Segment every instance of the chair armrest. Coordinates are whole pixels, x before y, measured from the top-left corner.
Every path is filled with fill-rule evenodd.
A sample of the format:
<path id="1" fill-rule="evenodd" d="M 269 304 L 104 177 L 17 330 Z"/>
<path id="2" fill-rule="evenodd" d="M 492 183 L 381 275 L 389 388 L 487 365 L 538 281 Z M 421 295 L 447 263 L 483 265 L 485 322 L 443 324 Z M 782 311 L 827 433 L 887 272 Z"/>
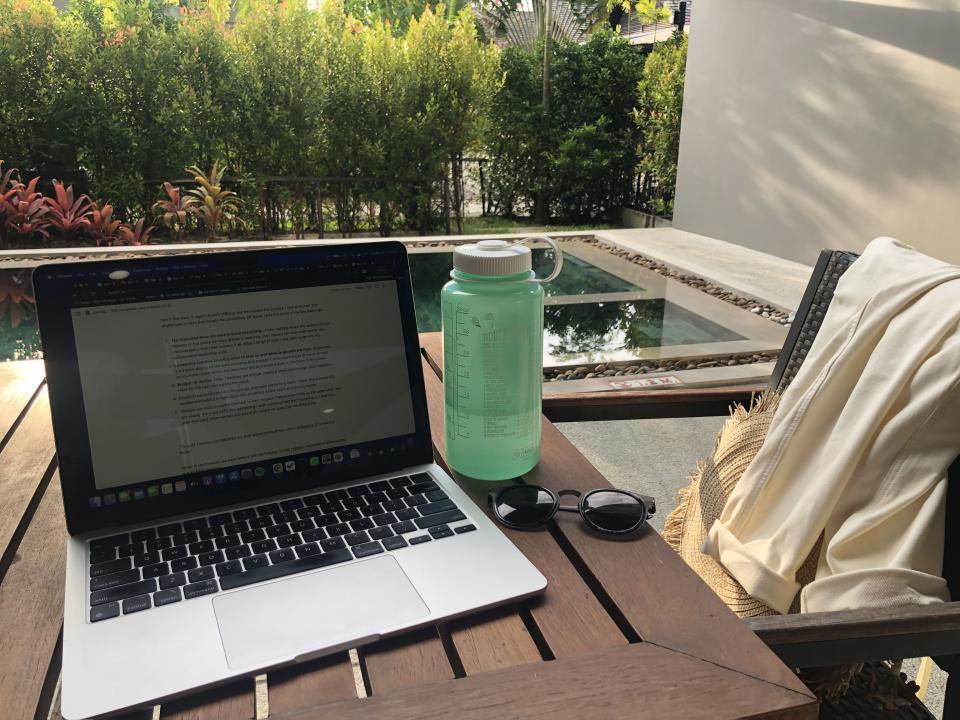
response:
<path id="1" fill-rule="evenodd" d="M 811 613 L 751 618 L 746 621 L 751 628 L 789 667 L 808 667 L 960 653 L 960 601 L 918 606 Z"/>
<path id="2" fill-rule="evenodd" d="M 761 393 L 768 388 L 764 385 L 743 385 L 745 386 L 646 390 L 630 390 L 578 393 L 556 393 L 544 394 L 542 402 L 543 413 L 554 422 L 693 417 L 708 416 L 728 416 L 732 403 L 740 403 L 748 407 L 754 395 Z"/>

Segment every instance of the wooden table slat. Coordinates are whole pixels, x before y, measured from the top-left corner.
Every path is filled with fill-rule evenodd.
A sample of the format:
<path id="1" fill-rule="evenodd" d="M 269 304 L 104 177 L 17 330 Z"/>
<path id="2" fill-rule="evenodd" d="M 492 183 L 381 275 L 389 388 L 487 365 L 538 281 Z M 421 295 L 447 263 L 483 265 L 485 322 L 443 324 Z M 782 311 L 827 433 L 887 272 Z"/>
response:
<path id="1" fill-rule="evenodd" d="M 815 699 L 726 669 L 709 662 L 660 647 L 642 643 L 585 654 L 576 657 L 473 675 L 450 683 L 439 682 L 376 695 L 366 700 L 327 704 L 285 715 L 271 715 L 271 720 L 467 720 L 489 720 L 493 718 L 538 717 L 553 720 L 620 720 L 624 718 L 680 718 L 687 720 L 721 720 L 775 718 L 782 720 L 813 720 L 819 711 Z"/>
<path id="2" fill-rule="evenodd" d="M 534 662 L 540 662 L 543 658 L 529 634 L 515 606 L 490 610 L 454 621 L 447 626 L 447 630 L 456 649 L 464 671 L 468 675 Z"/>
<path id="3" fill-rule="evenodd" d="M 255 717 L 255 705 L 254 678 L 248 678 L 224 686 L 191 694 L 160 706 L 160 716 L 162 720 L 249 720 Z"/>
<path id="4" fill-rule="evenodd" d="M 0 558 L 9 555 L 6 551 L 31 503 L 35 501 L 37 490 L 50 465 L 55 453 L 47 392 L 44 387 L 26 412 L 15 433 L 0 453 L 0 550 Z M 4 568 L 0 565 L 0 580 L 3 576 Z"/>
<path id="5" fill-rule="evenodd" d="M 331 656 L 303 663 L 268 674 L 268 693 L 270 714 L 284 713 L 318 703 L 353 698 L 357 696 L 356 686 L 351 662 L 346 651 Z"/>
<path id="6" fill-rule="evenodd" d="M 360 649 L 360 655 L 370 687 L 369 691 L 373 695 L 404 687 L 416 686 L 430 682 L 453 679 L 454 672 L 435 627 L 428 627 L 411 633 L 377 642 Z"/>
<path id="7" fill-rule="evenodd" d="M 37 711 L 44 715 L 48 709 L 37 706 L 62 626 L 66 545 L 62 542 L 51 542 L 51 538 L 62 538 L 66 534 L 59 480 L 54 476 L 45 493 L 0 586 L 0 625 L 2 629 L 3 669 L 0 673 L 0 696 L 3 700 L 2 716 L 11 720 L 32 719 Z"/>

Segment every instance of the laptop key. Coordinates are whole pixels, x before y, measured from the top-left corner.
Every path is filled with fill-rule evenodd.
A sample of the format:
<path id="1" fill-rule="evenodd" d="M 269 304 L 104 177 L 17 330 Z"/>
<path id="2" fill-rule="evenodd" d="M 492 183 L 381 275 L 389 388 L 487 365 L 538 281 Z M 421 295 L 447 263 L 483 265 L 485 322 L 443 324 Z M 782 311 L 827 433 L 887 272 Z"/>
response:
<path id="1" fill-rule="evenodd" d="M 273 516 L 275 524 L 282 524 L 291 522 L 297 519 L 296 513 L 289 511 L 282 511 L 274 514 Z"/>
<path id="2" fill-rule="evenodd" d="M 172 587 L 172 588 L 161 590 L 153 594 L 153 601 L 154 607 L 159 607 L 181 601 L 181 592 L 179 587 Z"/>
<path id="3" fill-rule="evenodd" d="M 348 522 L 362 518 L 364 515 L 360 510 L 352 509 L 347 510 L 343 510 L 338 513 L 339 520 L 342 522 Z"/>
<path id="4" fill-rule="evenodd" d="M 279 512 L 279 506 L 275 503 L 269 503 L 257 507 L 256 509 L 258 516 L 265 516 L 272 515 L 277 512 Z"/>
<path id="5" fill-rule="evenodd" d="M 141 579 L 138 569 L 131 569 L 110 574 L 92 578 L 90 582 L 90 591 L 96 591 L 136 582 Z"/>
<path id="6" fill-rule="evenodd" d="M 292 498 L 280 502 L 279 504 L 282 509 L 286 511 L 293 511 L 304 506 L 303 500 L 299 498 Z"/>
<path id="7" fill-rule="evenodd" d="M 455 534 L 463 534 L 472 531 L 476 530 L 476 526 L 472 524 L 465 525 L 454 528 Z"/>
<path id="8" fill-rule="evenodd" d="M 249 520 L 248 524 L 252 530 L 262 529 L 271 526 L 275 524 L 272 517 L 268 515 L 266 516 L 261 516 Z"/>
<path id="9" fill-rule="evenodd" d="M 245 543 L 251 543 L 256 541 L 265 539 L 267 534 L 261 529 L 255 529 L 246 531 L 240 534 L 241 540 Z"/>
<path id="10" fill-rule="evenodd" d="M 293 547 L 302 543 L 299 534 L 293 532 L 292 534 L 284 535 L 275 539 L 279 548 L 286 548 Z"/>
<path id="11" fill-rule="evenodd" d="M 131 541 L 129 536 L 126 532 L 121 534 L 113 535 L 108 537 L 100 538 L 90 541 L 90 548 L 93 549 L 100 547 L 114 547 L 130 543 Z"/>
<path id="12" fill-rule="evenodd" d="M 441 490 L 438 489 L 425 492 L 425 496 L 429 501 L 434 502 L 441 500 L 447 499 L 447 495 Z"/>
<path id="13" fill-rule="evenodd" d="M 399 487 L 401 488 L 391 488 L 385 491 L 385 493 L 389 499 L 394 501 L 399 500 L 409 495 L 409 494 L 405 488 Z"/>
<path id="14" fill-rule="evenodd" d="M 181 545 L 165 549 L 161 552 L 161 556 L 164 560 L 168 561 L 185 558 L 189 556 L 189 551 L 187 547 Z"/>
<path id="15" fill-rule="evenodd" d="M 405 502 L 407 503 L 408 507 L 420 506 L 428 503 L 427 499 L 421 494 L 416 494 L 409 497 L 405 498 Z"/>
<path id="16" fill-rule="evenodd" d="M 327 502 L 341 501 L 349 497 L 347 491 L 343 489 L 338 489 L 326 492 L 326 498 Z"/>
<path id="17" fill-rule="evenodd" d="M 171 536 L 163 536 L 152 540 L 145 541 L 146 552 L 156 552 L 173 546 L 173 541 Z"/>
<path id="18" fill-rule="evenodd" d="M 364 485 L 349 488 L 347 491 L 350 498 L 358 498 L 364 495 L 370 494 L 374 490 Z"/>
<path id="19" fill-rule="evenodd" d="M 454 535 L 453 531 L 449 527 L 445 525 L 440 526 L 432 527 L 428 530 L 433 538 L 437 539 L 449 537 Z"/>
<path id="20" fill-rule="evenodd" d="M 140 567 L 160 562 L 160 557 L 159 552 L 147 552 L 134 556 L 133 560 L 135 566 Z"/>
<path id="21" fill-rule="evenodd" d="M 221 525 L 213 525 L 206 528 L 203 528 L 198 531 L 198 536 L 200 540 L 211 540 L 224 535 L 225 531 Z"/>
<path id="22" fill-rule="evenodd" d="M 325 539 L 327 536 L 325 532 L 322 528 L 316 528 L 311 530 L 307 530 L 302 533 L 302 537 L 305 542 L 311 542 Z"/>
<path id="23" fill-rule="evenodd" d="M 242 509 L 233 511 L 233 516 L 234 520 L 238 521 L 243 520 L 249 520 L 257 517 L 257 512 L 255 508 L 246 508 Z"/>
<path id="24" fill-rule="evenodd" d="M 162 576 L 158 579 L 158 583 L 161 590 L 164 590 L 185 585 L 187 581 L 185 573 L 181 572 L 178 572 Z"/>
<path id="25" fill-rule="evenodd" d="M 243 560 L 242 563 L 245 570 L 249 570 L 260 567 L 264 567 L 270 564 L 266 555 L 260 554 L 258 555 L 254 555 Z"/>
<path id="26" fill-rule="evenodd" d="M 391 485 L 389 481 L 385 480 L 376 481 L 369 484 L 370 489 L 378 492 L 383 491 L 391 490 Z"/>
<path id="27" fill-rule="evenodd" d="M 139 595 L 156 591 L 157 587 L 157 583 L 155 579 L 150 579 L 90 593 L 90 605 L 94 606 L 121 600 Z"/>
<path id="28" fill-rule="evenodd" d="M 336 514 L 323 514 L 315 518 L 315 524 L 319 527 L 325 527 L 325 526 L 337 524 L 339 521 Z"/>
<path id="29" fill-rule="evenodd" d="M 151 600 L 149 595 L 142 595 L 124 600 L 122 604 L 123 612 L 126 615 L 146 610 L 152 607 Z"/>
<path id="30" fill-rule="evenodd" d="M 116 560 L 97 564 L 90 567 L 90 577 L 94 578 L 111 574 L 124 570 L 128 570 L 133 567 L 131 558 L 127 557 L 123 557 Z"/>
<path id="31" fill-rule="evenodd" d="M 375 524 L 372 519 L 368 518 L 361 518 L 361 519 L 350 522 L 350 526 L 353 531 L 360 531 L 372 528 Z"/>
<path id="32" fill-rule="evenodd" d="M 388 500 L 380 504 L 384 512 L 393 512 L 405 509 L 407 505 L 401 500 Z"/>
<path id="33" fill-rule="evenodd" d="M 345 535 L 343 538 L 347 544 L 353 546 L 369 542 L 370 538 L 364 530 L 359 532 L 356 532 Z"/>
<path id="34" fill-rule="evenodd" d="M 361 558 L 385 552 L 379 542 L 368 542 L 370 543 L 360 544 L 352 548 L 355 558 Z"/>
<path id="35" fill-rule="evenodd" d="M 418 510 L 414 508 L 405 508 L 407 509 L 400 510 L 395 513 L 398 520 L 403 521 L 412 520 L 421 516 Z"/>
<path id="36" fill-rule="evenodd" d="M 271 539 L 268 539 L 251 543 L 251 547 L 254 553 L 264 553 L 278 549 L 275 541 Z"/>
<path id="37" fill-rule="evenodd" d="M 201 553 L 198 557 L 198 561 L 201 566 L 213 565 L 223 561 L 224 559 L 222 550 L 216 550 L 211 552 Z"/>
<path id="38" fill-rule="evenodd" d="M 393 536 L 382 540 L 383 547 L 390 551 L 406 547 L 408 544 L 404 538 L 397 536 Z"/>
<path id="39" fill-rule="evenodd" d="M 457 509 L 445 512 L 433 514 L 416 520 L 415 523 L 420 529 L 424 529 L 444 525 L 448 523 L 454 522 L 466 519 L 462 512 Z"/>
<path id="40" fill-rule="evenodd" d="M 359 512 L 365 517 L 370 517 L 382 513 L 383 511 L 382 505 L 379 503 L 374 503 L 374 504 L 365 506 L 360 508 Z M 341 511 L 340 516 L 344 515 Z"/>
<path id="41" fill-rule="evenodd" d="M 181 524 L 178 522 L 171 523 L 162 525 L 157 528 L 157 535 L 162 537 L 165 536 L 171 536 L 183 531 Z"/>
<path id="42" fill-rule="evenodd" d="M 141 542 L 153 539 L 158 536 L 155 528 L 147 528 L 131 532 L 131 540 L 134 542 Z"/>
<path id="43" fill-rule="evenodd" d="M 344 523 L 338 523 L 324 527 L 325 532 L 331 537 L 344 535 L 352 531 L 351 530 L 350 526 Z"/>
<path id="44" fill-rule="evenodd" d="M 215 525 L 224 525 L 233 522 L 232 515 L 228 512 L 223 512 L 212 515 L 208 517 L 208 521 L 211 527 Z"/>
<path id="45" fill-rule="evenodd" d="M 189 546 L 189 550 L 192 555 L 198 555 L 202 553 L 213 551 L 215 548 L 213 540 L 203 540 L 192 544 Z"/>
<path id="46" fill-rule="evenodd" d="M 251 549 L 245 545 L 241 545 L 241 546 L 229 548 L 225 551 L 225 556 L 228 561 L 250 556 L 252 553 Z"/>
<path id="47" fill-rule="evenodd" d="M 420 536 L 416 536 L 409 539 L 409 545 L 415 545 L 425 543 L 430 541 L 431 537 L 428 535 L 422 535 Z"/>
<path id="48" fill-rule="evenodd" d="M 90 613 L 90 621 L 91 623 L 120 616 L 120 606 L 119 602 L 111 602 L 91 608 Z"/>
<path id="49" fill-rule="evenodd" d="M 292 561 L 296 558 L 294 551 L 290 548 L 282 548 L 269 553 L 270 560 L 273 564 L 277 564 Z"/>
<path id="50" fill-rule="evenodd" d="M 285 524 L 281 524 L 279 525 L 274 525 L 265 529 L 267 536 L 271 538 L 276 538 L 282 535 L 285 535 L 290 533 L 289 525 Z"/>
<path id="51" fill-rule="evenodd" d="M 321 513 L 318 507 L 312 506 L 309 506 L 296 510 L 297 517 L 303 520 L 319 516 Z"/>
<path id="52" fill-rule="evenodd" d="M 390 527 L 384 526 L 379 526 L 368 531 L 370 537 L 374 540 L 383 540 L 381 539 L 392 537 L 394 534 Z"/>
<path id="53" fill-rule="evenodd" d="M 214 568 L 209 566 L 205 566 L 188 571 L 188 578 L 191 583 L 199 582 L 205 580 L 211 579 L 215 576 Z"/>
<path id="54" fill-rule="evenodd" d="M 171 561 L 171 569 L 173 572 L 186 571 L 197 567 L 197 559 L 193 556 Z"/>
<path id="55" fill-rule="evenodd" d="M 399 476 L 401 477 L 394 478 L 390 480 L 390 484 L 395 488 L 399 488 L 408 486 L 413 485 L 413 481 L 408 477 L 404 476 Z"/>
<path id="56" fill-rule="evenodd" d="M 117 551 L 119 557 L 130 557 L 147 552 L 143 542 L 119 545 Z"/>
<path id="57" fill-rule="evenodd" d="M 224 525 L 225 532 L 233 534 L 238 534 L 248 530 L 250 528 L 245 520 L 243 521 L 235 521 Z"/>
<path id="58" fill-rule="evenodd" d="M 93 565 L 115 560 L 117 557 L 117 548 L 112 546 L 101 546 L 101 547 L 89 550 L 89 561 L 91 565 Z"/>
<path id="59" fill-rule="evenodd" d="M 216 569 L 218 576 L 222 577 L 228 575 L 237 574 L 243 571 L 241 563 L 236 560 L 228 561 L 216 565 Z"/>
<path id="60" fill-rule="evenodd" d="M 227 590 L 315 569 L 325 567 L 353 559 L 352 555 L 348 550 L 342 549 L 311 556 L 292 560 L 278 564 L 257 568 L 235 575 L 225 576 L 221 581 L 222 590 Z M 290 552 L 288 549 L 276 552 Z"/>
<path id="61" fill-rule="evenodd" d="M 341 502 L 344 509 L 357 509 L 362 507 L 368 503 L 363 502 L 360 498 L 347 498 Z"/>
<path id="62" fill-rule="evenodd" d="M 207 518 L 203 517 L 201 518 L 196 518 L 184 521 L 183 524 L 184 531 L 197 531 L 209 526 L 206 519 Z"/>
<path id="63" fill-rule="evenodd" d="M 319 554 L 322 551 L 317 543 L 313 542 L 300 545 L 294 548 L 298 558 L 308 557 Z"/>
<path id="64" fill-rule="evenodd" d="M 417 484 L 422 483 L 428 483 L 433 484 L 433 479 L 428 473 L 422 472 L 411 476 L 412 481 Z"/>
<path id="65" fill-rule="evenodd" d="M 324 501 L 324 495 L 321 493 L 306 495 L 303 499 L 306 505 L 311 506 L 315 506 L 319 504 Z"/>
<path id="66" fill-rule="evenodd" d="M 291 530 L 295 532 L 300 532 L 310 530 L 315 528 L 315 525 L 313 521 L 309 519 L 305 519 L 303 520 L 297 520 L 290 523 Z"/>
<path id="67" fill-rule="evenodd" d="M 217 549 L 224 549 L 241 545 L 243 543 L 239 535 L 233 534 L 218 538 L 217 538 L 215 542 Z"/>
<path id="68" fill-rule="evenodd" d="M 456 505 L 451 501 L 447 500 L 443 500 L 418 506 L 418 509 L 421 515 L 425 516 L 431 514 L 442 512 L 455 509 Z"/>
<path id="69" fill-rule="evenodd" d="M 378 504 L 388 500 L 388 496 L 382 492 L 376 492 L 368 495 L 363 498 L 365 502 L 369 505 Z"/>
<path id="70" fill-rule="evenodd" d="M 398 521 L 394 514 L 389 512 L 378 515 L 371 518 L 374 523 L 378 526 L 383 526 L 392 524 Z"/>
<path id="71" fill-rule="evenodd" d="M 391 527 L 394 533 L 398 535 L 415 531 L 418 529 L 414 523 L 410 520 L 406 520 L 401 522 L 393 524 Z"/>
<path id="72" fill-rule="evenodd" d="M 209 579 L 187 585 L 183 587 L 183 594 L 185 599 L 191 599 L 209 594 L 216 593 L 219 588 L 215 579 Z"/>
<path id="73" fill-rule="evenodd" d="M 320 546 L 324 552 L 332 552 L 347 547 L 342 537 L 334 537 L 328 539 L 319 541 Z"/>
<path id="74" fill-rule="evenodd" d="M 144 579 L 151 578 L 158 578 L 169 573 L 168 562 L 161 562 L 155 564 L 147 565 L 142 568 L 143 577 Z"/>
<path id="75" fill-rule="evenodd" d="M 185 531 L 172 536 L 173 544 L 175 546 L 181 546 L 188 545 L 199 540 L 198 532 L 194 531 Z"/>

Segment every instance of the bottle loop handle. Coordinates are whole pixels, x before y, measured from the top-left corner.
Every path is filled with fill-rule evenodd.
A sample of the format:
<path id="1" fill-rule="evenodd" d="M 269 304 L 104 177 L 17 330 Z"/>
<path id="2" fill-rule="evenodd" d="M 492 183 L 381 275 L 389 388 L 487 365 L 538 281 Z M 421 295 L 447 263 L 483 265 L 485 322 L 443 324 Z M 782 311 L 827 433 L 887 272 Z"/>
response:
<path id="1" fill-rule="evenodd" d="M 534 241 L 542 241 L 547 243 L 552 249 L 554 253 L 555 263 L 552 272 L 547 276 L 543 278 L 532 278 L 533 282 L 544 284 L 550 282 L 558 277 L 562 269 L 563 263 L 563 255 L 558 242 L 552 237 L 545 235 L 532 235 L 509 244 L 516 245 L 525 244 Z"/>

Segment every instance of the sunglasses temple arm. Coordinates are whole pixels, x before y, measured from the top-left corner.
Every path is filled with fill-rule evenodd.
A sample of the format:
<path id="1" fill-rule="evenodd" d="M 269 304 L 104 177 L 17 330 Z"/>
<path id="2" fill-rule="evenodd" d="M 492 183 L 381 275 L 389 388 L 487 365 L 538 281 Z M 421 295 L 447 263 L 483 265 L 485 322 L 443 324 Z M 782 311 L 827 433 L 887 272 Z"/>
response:
<path id="1" fill-rule="evenodd" d="M 643 501 L 647 508 L 649 515 L 652 516 L 656 513 L 656 502 L 654 498 L 650 496 L 639 494 L 638 497 Z"/>

